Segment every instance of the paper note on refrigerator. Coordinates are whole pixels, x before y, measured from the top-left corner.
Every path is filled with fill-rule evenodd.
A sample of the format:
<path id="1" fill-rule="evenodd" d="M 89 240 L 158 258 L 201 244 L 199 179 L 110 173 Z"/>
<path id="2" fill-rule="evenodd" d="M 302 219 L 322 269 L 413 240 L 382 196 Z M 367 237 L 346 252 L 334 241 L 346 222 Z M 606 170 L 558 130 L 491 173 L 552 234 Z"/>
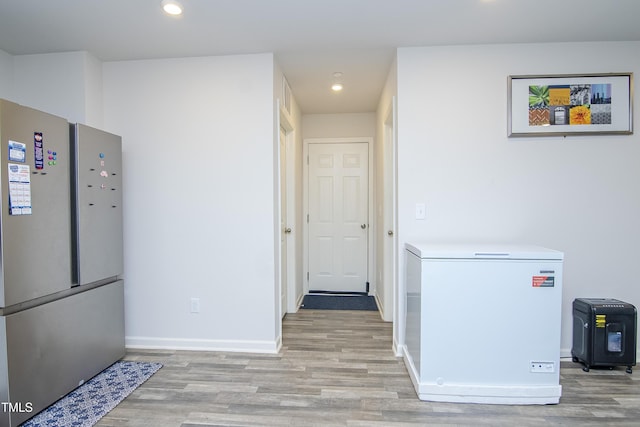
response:
<path id="1" fill-rule="evenodd" d="M 26 144 L 10 140 L 8 141 L 9 155 L 9 161 L 20 162 L 24 163 L 26 156 Z"/>
<path id="2" fill-rule="evenodd" d="M 9 198 L 9 215 L 29 215 L 32 213 L 31 198 L 30 173 L 30 165 L 24 165 L 14 164 L 8 163 L 8 170 Z"/>

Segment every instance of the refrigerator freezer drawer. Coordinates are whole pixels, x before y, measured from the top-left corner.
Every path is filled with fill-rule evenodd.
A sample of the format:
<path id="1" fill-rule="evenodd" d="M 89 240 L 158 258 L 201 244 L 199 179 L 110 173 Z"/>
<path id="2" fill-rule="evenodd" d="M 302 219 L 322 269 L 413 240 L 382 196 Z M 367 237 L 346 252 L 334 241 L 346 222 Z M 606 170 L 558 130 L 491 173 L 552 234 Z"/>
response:
<path id="1" fill-rule="evenodd" d="M 0 318 L 0 335 L 3 339 L 2 347 L 6 349 L 0 356 L 0 396 L 3 402 L 9 401 L 13 404 L 20 404 L 25 408 L 29 402 L 32 407 L 32 412 L 0 412 L 0 426 L 16 426 L 51 404 L 119 359 L 124 356 L 124 289 L 122 280 L 46 304 Z"/>

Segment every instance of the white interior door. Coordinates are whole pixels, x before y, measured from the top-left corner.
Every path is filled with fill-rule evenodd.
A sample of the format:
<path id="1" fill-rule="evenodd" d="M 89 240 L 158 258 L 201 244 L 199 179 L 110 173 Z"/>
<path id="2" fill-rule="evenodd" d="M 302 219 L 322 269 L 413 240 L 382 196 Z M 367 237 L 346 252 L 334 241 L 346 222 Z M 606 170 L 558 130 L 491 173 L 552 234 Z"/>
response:
<path id="1" fill-rule="evenodd" d="M 280 313 L 282 318 L 286 314 L 287 300 L 287 237 L 291 230 L 287 224 L 287 202 L 286 179 L 286 136 L 285 132 L 281 127 L 279 140 L 280 150 L 280 211 L 281 221 L 280 225 L 281 233 L 281 259 L 280 274 L 281 300 Z"/>
<path id="2" fill-rule="evenodd" d="M 368 192 L 368 172 L 369 164 L 367 143 L 311 143 L 309 147 L 308 189 L 309 217 L 308 223 L 309 237 L 309 291 L 352 292 L 366 292 L 368 276 L 368 211 L 369 207 Z"/>

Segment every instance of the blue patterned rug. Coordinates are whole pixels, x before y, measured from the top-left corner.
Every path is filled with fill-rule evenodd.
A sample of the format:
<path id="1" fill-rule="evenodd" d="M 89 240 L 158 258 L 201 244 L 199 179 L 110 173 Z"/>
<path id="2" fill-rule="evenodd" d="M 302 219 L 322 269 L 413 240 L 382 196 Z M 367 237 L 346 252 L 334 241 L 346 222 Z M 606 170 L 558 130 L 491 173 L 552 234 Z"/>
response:
<path id="1" fill-rule="evenodd" d="M 161 363 L 156 363 L 125 361 L 119 361 L 112 365 L 41 412 L 21 425 L 21 427 L 85 427 L 92 426 L 96 423 L 106 414 L 162 367 Z"/>

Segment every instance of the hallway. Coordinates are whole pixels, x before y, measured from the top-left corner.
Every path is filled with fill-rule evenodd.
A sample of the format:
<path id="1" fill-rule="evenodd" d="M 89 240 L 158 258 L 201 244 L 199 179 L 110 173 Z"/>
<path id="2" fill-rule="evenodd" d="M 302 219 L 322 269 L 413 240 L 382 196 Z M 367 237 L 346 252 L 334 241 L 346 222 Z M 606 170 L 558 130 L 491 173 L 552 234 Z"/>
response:
<path id="1" fill-rule="evenodd" d="M 563 394 L 560 405 L 538 406 L 511 406 L 422 402 L 418 400 L 402 360 L 395 358 L 391 350 L 392 323 L 381 322 L 378 312 L 301 310 L 294 314 L 287 314 L 283 322 L 284 346 L 279 354 L 263 354 L 142 350 L 130 350 L 126 359 L 162 362 L 164 367 L 97 424 L 100 426 L 169 426 L 184 427 L 233 425 L 254 426 L 321 426 L 498 425 L 511 426 L 570 425 L 627 426 L 636 425 L 640 415 L 640 383 L 636 374 L 628 375 L 623 369 L 582 371 L 579 365 L 563 361 L 561 375 Z"/>

